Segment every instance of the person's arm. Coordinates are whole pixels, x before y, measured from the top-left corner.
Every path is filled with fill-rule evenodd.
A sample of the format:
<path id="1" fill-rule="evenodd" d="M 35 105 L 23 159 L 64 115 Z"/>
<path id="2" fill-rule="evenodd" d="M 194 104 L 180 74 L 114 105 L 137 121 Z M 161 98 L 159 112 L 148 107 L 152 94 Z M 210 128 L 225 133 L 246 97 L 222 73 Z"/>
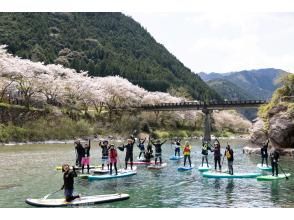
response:
<path id="1" fill-rule="evenodd" d="M 143 144 L 144 144 L 146 140 L 146 136 L 144 140 L 142 143 Z"/>
<path id="2" fill-rule="evenodd" d="M 162 142 L 161 145 L 162 145 L 168 140 L 166 140 Z"/>
<path id="3" fill-rule="evenodd" d="M 77 174 L 74 166 L 72 166 L 72 171 L 73 177 L 77 177 Z"/>

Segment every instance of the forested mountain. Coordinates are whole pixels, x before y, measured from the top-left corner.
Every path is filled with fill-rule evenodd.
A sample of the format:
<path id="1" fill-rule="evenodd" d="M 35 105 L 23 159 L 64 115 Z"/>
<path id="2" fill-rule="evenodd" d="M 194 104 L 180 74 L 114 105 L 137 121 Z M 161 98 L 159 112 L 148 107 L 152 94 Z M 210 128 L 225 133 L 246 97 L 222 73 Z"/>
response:
<path id="1" fill-rule="evenodd" d="M 275 81 L 281 74 L 286 73 L 282 70 L 278 69 L 269 68 L 267 69 L 262 69 L 246 71 L 234 72 L 222 74 L 216 73 L 212 73 L 208 74 L 204 73 L 197 74 L 205 81 L 216 80 L 220 80 L 220 79 L 228 81 L 234 84 L 245 91 L 247 96 L 251 97 L 255 99 L 269 99 L 274 91 L 278 86 Z M 221 92 L 219 88 L 215 90 L 220 93 L 224 93 L 225 91 Z"/>
<path id="2" fill-rule="evenodd" d="M 207 84 L 212 88 L 220 95 L 225 99 L 230 100 L 247 100 L 254 99 L 254 97 L 247 93 L 247 92 L 236 85 L 227 80 L 221 79 L 213 79 L 215 80 L 211 80 L 207 81 Z"/>
<path id="3" fill-rule="evenodd" d="M 87 70 L 91 76 L 109 76 L 118 75 L 128 79 L 129 81 L 142 87 L 150 91 L 166 91 L 172 88 L 183 88 L 189 92 L 194 99 L 219 99 L 220 97 L 215 91 L 211 89 L 203 82 L 199 76 L 193 73 L 186 67 L 162 45 L 156 42 L 154 38 L 137 22 L 121 13 L 0 13 L 0 44 L 8 44 L 8 51 L 18 56 L 36 61 L 42 61 L 46 63 L 54 63 L 63 65 L 78 70 Z"/>

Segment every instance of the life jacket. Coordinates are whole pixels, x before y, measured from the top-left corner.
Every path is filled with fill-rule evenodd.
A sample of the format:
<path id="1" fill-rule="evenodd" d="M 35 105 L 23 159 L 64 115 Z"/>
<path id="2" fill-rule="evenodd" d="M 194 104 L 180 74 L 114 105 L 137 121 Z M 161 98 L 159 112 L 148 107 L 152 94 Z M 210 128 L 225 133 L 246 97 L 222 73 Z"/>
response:
<path id="1" fill-rule="evenodd" d="M 185 146 L 183 151 L 184 155 L 189 155 L 191 150 L 190 147 L 191 146 Z"/>
<path id="2" fill-rule="evenodd" d="M 115 149 L 111 149 L 110 152 L 110 158 L 116 158 L 117 156 L 117 151 Z"/>
<path id="3" fill-rule="evenodd" d="M 228 158 L 226 159 L 230 159 L 231 157 L 231 155 L 229 151 L 230 150 L 226 150 L 226 155 L 224 155 Z"/>

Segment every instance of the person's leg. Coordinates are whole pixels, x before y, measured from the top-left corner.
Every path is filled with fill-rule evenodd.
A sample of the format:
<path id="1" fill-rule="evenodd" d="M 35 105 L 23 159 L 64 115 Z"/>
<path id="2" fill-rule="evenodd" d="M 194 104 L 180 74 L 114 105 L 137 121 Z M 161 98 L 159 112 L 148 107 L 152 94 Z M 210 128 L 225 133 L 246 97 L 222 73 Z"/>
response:
<path id="1" fill-rule="evenodd" d="M 278 171 L 278 163 L 275 163 L 276 169 L 276 175 L 277 177 L 279 172 Z"/>
<path id="2" fill-rule="evenodd" d="M 220 171 L 221 171 L 222 168 L 221 163 L 221 157 L 218 158 L 218 163 Z"/>
<path id="3" fill-rule="evenodd" d="M 139 159 L 140 159 L 142 152 L 141 150 L 139 154 Z"/>
<path id="4" fill-rule="evenodd" d="M 268 166 L 268 157 L 265 157 L 267 168 Z"/>
<path id="5" fill-rule="evenodd" d="M 232 176 L 234 172 L 233 171 L 233 160 L 231 163 L 231 174 Z"/>
<path id="6" fill-rule="evenodd" d="M 275 167 L 273 166 L 276 165 L 272 162 L 271 164 L 272 168 L 272 176 L 274 176 Z"/>
<path id="7" fill-rule="evenodd" d="M 115 161 L 114 165 L 116 176 L 117 174 L 117 163 Z"/>
<path id="8" fill-rule="evenodd" d="M 131 154 L 130 157 L 130 161 L 131 163 L 130 162 L 131 166 L 131 171 L 133 168 L 133 154 Z"/>
<path id="9" fill-rule="evenodd" d="M 191 158 L 189 154 L 188 157 L 190 168 L 191 166 Z"/>
<path id="10" fill-rule="evenodd" d="M 204 159 L 204 155 L 202 155 L 202 166 L 203 168 Z"/>
<path id="11" fill-rule="evenodd" d="M 217 158 L 215 156 L 214 159 L 215 170 L 217 170 Z"/>
<path id="12" fill-rule="evenodd" d="M 206 155 L 205 157 L 207 165 L 207 167 L 209 167 L 208 162 L 208 156 Z"/>
<path id="13" fill-rule="evenodd" d="M 129 158 L 130 157 L 128 153 L 126 153 L 125 162 L 125 169 L 127 169 L 128 162 Z"/>
<path id="14" fill-rule="evenodd" d="M 177 149 L 175 149 L 175 157 L 177 154 Z"/>
<path id="15" fill-rule="evenodd" d="M 187 155 L 184 155 L 184 165 L 185 167 L 187 156 Z"/>
<path id="16" fill-rule="evenodd" d="M 112 162 L 110 162 L 110 175 L 112 175 Z"/>
<path id="17" fill-rule="evenodd" d="M 159 159 L 160 161 L 160 166 L 162 163 L 162 158 L 160 153 Z"/>
<path id="18" fill-rule="evenodd" d="M 156 153 L 155 153 L 155 166 L 157 163 L 158 154 Z"/>

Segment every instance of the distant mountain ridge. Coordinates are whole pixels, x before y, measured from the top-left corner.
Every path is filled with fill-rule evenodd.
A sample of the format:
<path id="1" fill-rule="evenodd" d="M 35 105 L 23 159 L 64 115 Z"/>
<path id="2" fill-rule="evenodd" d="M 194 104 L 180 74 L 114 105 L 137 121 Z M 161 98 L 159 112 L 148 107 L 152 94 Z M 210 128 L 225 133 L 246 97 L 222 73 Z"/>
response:
<path id="1" fill-rule="evenodd" d="M 268 68 L 267 69 L 247 70 L 242 71 L 238 72 L 233 72 L 221 74 L 219 73 L 211 73 L 207 74 L 202 72 L 198 74 L 201 78 L 209 84 L 211 88 L 212 88 L 220 94 L 225 98 L 231 96 L 231 94 L 226 92 L 231 90 L 227 88 L 220 87 L 220 82 L 224 83 L 224 80 L 233 84 L 226 83 L 226 85 L 231 87 L 235 91 L 240 92 L 244 94 L 238 94 L 239 97 L 245 97 L 257 99 L 269 99 L 274 91 L 279 86 L 275 82 L 278 77 L 282 74 L 287 72 L 280 69 Z M 236 90 L 236 86 L 242 90 Z M 216 82 L 219 81 L 219 83 Z"/>

